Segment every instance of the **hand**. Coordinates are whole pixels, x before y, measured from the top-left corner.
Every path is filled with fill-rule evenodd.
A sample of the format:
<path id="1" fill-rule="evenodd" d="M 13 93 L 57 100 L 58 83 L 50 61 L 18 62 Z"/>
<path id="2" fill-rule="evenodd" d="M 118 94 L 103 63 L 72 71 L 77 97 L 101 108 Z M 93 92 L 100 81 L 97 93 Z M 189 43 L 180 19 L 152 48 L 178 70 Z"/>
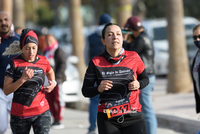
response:
<path id="1" fill-rule="evenodd" d="M 56 82 L 49 80 L 48 83 L 49 81 L 49 86 L 45 87 L 44 86 L 44 90 L 48 93 L 49 93 L 55 88 L 56 84 Z"/>
<path id="2" fill-rule="evenodd" d="M 127 43 L 132 43 L 134 40 L 130 34 L 129 34 L 127 38 Z"/>
<path id="3" fill-rule="evenodd" d="M 128 39 L 129 33 L 128 31 L 127 33 L 123 33 L 122 36 L 123 36 L 123 40 L 126 41 Z"/>
<path id="4" fill-rule="evenodd" d="M 104 90 L 108 90 L 112 88 L 114 86 L 112 84 L 113 82 L 109 80 L 105 80 L 101 81 L 101 82 L 98 88 L 99 93 L 100 92 L 103 92 Z"/>
<path id="5" fill-rule="evenodd" d="M 128 84 L 128 89 L 131 90 L 138 90 L 140 88 L 140 84 L 137 80 L 133 74 L 133 81 Z"/>
<path id="6" fill-rule="evenodd" d="M 30 79 L 34 76 L 34 70 L 27 67 L 24 68 L 26 69 L 24 69 L 22 74 L 22 78 L 24 81 L 28 81 Z"/>
<path id="7" fill-rule="evenodd" d="M 128 43 L 132 43 L 134 40 L 131 34 L 129 34 L 129 30 L 128 32 L 122 35 L 123 36 L 123 40 L 127 42 Z"/>

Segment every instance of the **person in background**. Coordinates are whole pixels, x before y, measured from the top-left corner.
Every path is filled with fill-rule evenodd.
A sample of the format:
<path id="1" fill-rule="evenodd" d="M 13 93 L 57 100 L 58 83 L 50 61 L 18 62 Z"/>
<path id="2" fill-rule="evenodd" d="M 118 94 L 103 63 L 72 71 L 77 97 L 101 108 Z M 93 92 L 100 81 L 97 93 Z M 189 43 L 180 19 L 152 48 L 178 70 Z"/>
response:
<path id="1" fill-rule="evenodd" d="M 200 113 L 200 66 L 199 68 L 200 64 L 200 24 L 196 25 L 193 29 L 193 35 L 194 43 L 196 46 L 198 50 L 195 56 L 191 67 L 193 84 L 194 88 L 194 92 L 196 104 L 196 112 L 197 114 Z"/>
<path id="2" fill-rule="evenodd" d="M 53 69 L 54 69 L 55 74 L 55 78 L 58 83 L 52 92 L 48 94 L 46 94 L 46 97 L 48 101 L 50 106 L 50 110 L 52 115 L 54 119 L 54 121 L 51 127 L 51 128 L 56 129 L 62 129 L 65 127 L 61 122 L 64 116 L 65 104 L 63 97 L 62 85 L 65 80 L 66 82 L 66 77 L 65 73 L 66 67 L 66 60 L 67 58 L 65 53 L 59 46 L 58 42 L 53 35 L 49 34 L 50 35 L 46 35 L 46 37 L 47 47 L 45 51 L 45 55 Z"/>
<path id="3" fill-rule="evenodd" d="M 122 31 L 120 27 L 116 24 L 112 23 L 107 23 L 102 31 L 102 37 L 101 41 L 106 46 L 105 51 L 101 54 L 93 58 L 89 63 L 88 67 L 86 71 L 82 88 L 82 92 L 83 96 L 88 97 L 93 97 L 100 94 L 100 102 L 98 108 L 97 122 L 98 126 L 98 130 L 99 134 L 146 134 L 145 130 L 145 126 L 141 111 L 141 106 L 139 102 L 139 94 L 141 90 L 148 85 L 149 81 L 143 62 L 137 53 L 133 51 L 128 51 L 124 50 L 122 46 L 123 40 Z M 96 81 L 97 86 L 94 86 Z"/>
<path id="4" fill-rule="evenodd" d="M 45 50 L 47 46 L 46 37 L 46 35 L 42 33 L 42 32 L 38 30 L 34 30 L 34 31 L 38 37 L 38 50 L 37 54 L 42 55 L 44 55 Z"/>
<path id="5" fill-rule="evenodd" d="M 9 63 L 6 68 L 4 84 L 3 90 L 5 95 L 8 95 L 14 92 L 13 101 L 12 99 L 11 115 L 10 120 L 11 118 L 10 124 L 13 134 L 29 134 L 32 125 L 35 134 L 43 133 L 44 134 L 48 134 L 50 130 L 51 116 L 49 109 L 49 105 L 45 97 L 45 92 L 49 93 L 53 90 L 57 83 L 55 80 L 54 72 L 49 63 L 47 59 L 43 56 L 37 55 L 38 45 L 38 39 L 36 35 L 33 30 L 29 29 L 23 29 L 20 38 L 20 44 L 13 50 L 17 50 L 17 48 L 20 48 L 22 52 L 21 54 L 11 59 Z M 49 86 L 43 87 L 45 79 L 45 73 L 48 79 Z M 10 51 L 6 51 L 3 55 L 12 55 L 11 52 L 16 53 L 12 51 L 9 53 L 6 53 Z M 7 48 L 11 49 L 11 47 Z"/>
<path id="6" fill-rule="evenodd" d="M 104 14 L 100 16 L 98 24 L 99 25 L 96 29 L 95 32 L 88 36 L 85 47 L 84 51 L 85 61 L 86 66 L 87 66 L 89 62 L 93 57 L 102 53 L 104 48 L 104 46 L 102 42 L 101 41 L 101 36 L 102 30 L 105 25 L 106 24 L 111 22 L 111 18 L 108 14 Z M 99 101 L 99 95 L 93 96 L 95 97 L 90 98 L 89 111 L 89 121 L 90 125 L 88 129 L 88 134 L 95 134 L 96 126 L 97 112 Z"/>
<path id="7" fill-rule="evenodd" d="M 0 14 L 0 64 L 0 103 L 0 134 L 4 134 L 6 132 L 8 125 L 8 114 L 10 113 L 13 94 L 11 93 L 10 95 L 6 96 L 3 92 L 3 86 L 5 74 L 6 67 L 9 62 L 15 55 L 8 56 L 2 55 L 3 53 L 9 45 L 14 43 L 19 44 L 19 35 L 18 35 L 13 31 L 11 29 L 12 21 L 9 15 L 5 12 L 1 11 Z"/>
<path id="8" fill-rule="evenodd" d="M 14 29 L 15 33 L 19 34 L 20 35 L 23 29 L 24 28 L 19 27 L 15 27 Z"/>
<path id="9" fill-rule="evenodd" d="M 125 36 L 124 47 L 126 50 L 133 51 L 137 52 L 143 61 L 149 78 L 149 85 L 147 86 L 142 90 L 141 91 L 139 97 L 140 104 L 142 105 L 142 113 L 144 117 L 145 121 L 146 130 L 147 134 L 156 134 L 157 132 L 157 121 L 156 116 L 153 109 L 152 104 L 152 91 L 154 90 L 155 80 L 154 61 L 154 48 L 152 40 L 148 35 L 145 30 L 139 17 L 137 16 L 131 16 L 127 21 L 124 27 L 129 29 L 132 33 L 132 35 L 129 35 L 129 37 L 127 41 L 127 38 L 128 36 Z"/>

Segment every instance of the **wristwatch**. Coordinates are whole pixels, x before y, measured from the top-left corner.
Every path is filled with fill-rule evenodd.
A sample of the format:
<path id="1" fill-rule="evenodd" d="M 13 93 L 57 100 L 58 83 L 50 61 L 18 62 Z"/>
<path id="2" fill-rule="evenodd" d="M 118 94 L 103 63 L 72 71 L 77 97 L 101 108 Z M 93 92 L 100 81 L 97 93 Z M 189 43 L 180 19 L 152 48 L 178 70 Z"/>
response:
<path id="1" fill-rule="evenodd" d="M 50 80 L 53 82 L 55 82 L 55 87 L 57 84 L 58 83 L 54 80 Z"/>

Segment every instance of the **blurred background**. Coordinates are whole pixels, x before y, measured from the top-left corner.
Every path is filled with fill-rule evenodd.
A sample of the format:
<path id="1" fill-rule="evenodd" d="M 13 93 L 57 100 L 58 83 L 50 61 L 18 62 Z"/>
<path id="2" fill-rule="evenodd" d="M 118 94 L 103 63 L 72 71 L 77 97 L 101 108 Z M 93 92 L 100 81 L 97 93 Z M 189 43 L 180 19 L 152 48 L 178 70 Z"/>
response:
<path id="1" fill-rule="evenodd" d="M 83 52 L 87 36 L 93 32 L 98 24 L 99 15 L 106 13 L 112 16 L 112 22 L 118 23 L 122 27 L 123 27 L 128 18 L 135 14 L 143 20 L 143 25 L 149 34 L 153 38 L 155 50 L 155 68 L 157 76 L 163 76 L 168 79 L 167 90 L 170 93 L 185 92 L 190 92 L 192 89 L 192 85 L 190 73 L 190 66 L 197 49 L 193 43 L 192 34 L 192 30 L 195 25 L 199 24 L 200 15 L 199 14 L 200 8 L 199 10 L 200 0 L 121 0 L 0 0 L 0 10 L 5 11 L 10 15 L 13 21 L 14 27 L 29 28 L 35 29 L 40 31 L 44 34 L 51 33 L 55 36 L 59 43 L 68 56 L 67 61 L 67 67 L 66 74 L 69 80 L 64 83 L 65 101 L 68 102 L 75 102 L 79 100 L 78 96 L 87 66 L 84 63 Z M 181 36 L 174 36 L 177 34 Z"/>

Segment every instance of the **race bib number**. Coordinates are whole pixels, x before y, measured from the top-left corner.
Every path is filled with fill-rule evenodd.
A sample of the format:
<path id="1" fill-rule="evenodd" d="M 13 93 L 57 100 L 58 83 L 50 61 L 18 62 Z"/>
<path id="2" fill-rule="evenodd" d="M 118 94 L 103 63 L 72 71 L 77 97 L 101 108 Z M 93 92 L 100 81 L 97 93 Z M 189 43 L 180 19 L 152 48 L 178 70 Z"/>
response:
<path id="1" fill-rule="evenodd" d="M 131 112 L 131 107 L 130 102 L 128 98 L 123 98 L 125 99 L 119 99 L 121 100 L 107 102 L 105 103 L 106 109 L 107 117 L 110 118 L 122 115 L 127 114 Z"/>

